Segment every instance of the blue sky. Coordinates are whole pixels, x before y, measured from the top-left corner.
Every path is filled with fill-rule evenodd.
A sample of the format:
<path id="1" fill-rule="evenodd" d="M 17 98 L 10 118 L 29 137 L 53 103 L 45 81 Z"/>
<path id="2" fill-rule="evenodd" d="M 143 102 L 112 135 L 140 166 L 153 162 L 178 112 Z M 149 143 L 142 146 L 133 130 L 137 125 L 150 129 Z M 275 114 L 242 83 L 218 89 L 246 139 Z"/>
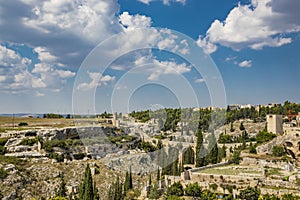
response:
<path id="1" fill-rule="evenodd" d="M 19 113 L 23 112 L 38 113 L 50 112 L 69 113 L 97 113 L 106 111 L 126 111 L 152 108 L 154 104 L 163 107 L 193 107 L 213 105 L 219 97 L 211 93 L 218 93 L 221 99 L 226 97 L 226 104 L 264 104 L 288 100 L 299 103 L 300 96 L 298 85 L 300 70 L 300 56 L 300 16 L 299 12 L 300 4 L 298 0 L 254 0 L 250 1 L 220 0 L 201 1 L 195 0 L 55 0 L 40 1 L 36 0 L 0 1 L 0 113 Z M 91 62 L 91 50 L 102 44 L 106 50 L 101 49 Z M 204 58 L 202 63 L 191 63 L 186 58 L 198 58 Z M 197 67 L 202 67 L 202 72 L 208 73 L 205 68 L 212 68 L 209 75 L 198 72 Z M 103 66 L 105 59 L 115 58 L 108 66 Z M 197 54 L 193 44 L 205 52 Z M 140 46 L 148 46 L 156 48 L 134 49 Z M 175 31 L 185 35 L 178 37 Z M 215 90 L 214 82 L 219 90 Z M 225 91 L 223 96 L 223 86 Z M 215 75 L 210 74 L 214 71 Z"/>

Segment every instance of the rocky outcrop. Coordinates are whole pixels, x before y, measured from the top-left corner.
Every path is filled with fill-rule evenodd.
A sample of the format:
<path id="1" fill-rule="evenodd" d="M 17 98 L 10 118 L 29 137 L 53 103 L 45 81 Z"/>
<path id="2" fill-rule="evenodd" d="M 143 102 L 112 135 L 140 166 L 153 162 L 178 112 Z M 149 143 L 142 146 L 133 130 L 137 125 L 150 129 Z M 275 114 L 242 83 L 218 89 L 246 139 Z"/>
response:
<path id="1" fill-rule="evenodd" d="M 157 166 L 153 161 L 150 155 L 145 153 L 141 153 L 139 154 L 126 154 L 121 156 L 115 157 L 106 157 L 106 158 L 102 160 L 105 164 L 105 165 L 111 169 L 118 171 L 128 171 L 131 167 L 132 172 L 138 174 L 142 175 L 147 173 L 153 171 L 157 170 Z"/>
<path id="2" fill-rule="evenodd" d="M 287 149 L 285 150 L 290 150 L 290 153 L 292 153 L 297 157 L 299 157 L 299 150 L 300 138 L 298 134 L 294 133 L 289 133 L 291 134 L 281 135 L 280 135 L 275 138 L 269 142 L 256 148 L 258 154 L 272 154 L 272 150 L 273 146 L 280 145 L 284 146 Z"/>

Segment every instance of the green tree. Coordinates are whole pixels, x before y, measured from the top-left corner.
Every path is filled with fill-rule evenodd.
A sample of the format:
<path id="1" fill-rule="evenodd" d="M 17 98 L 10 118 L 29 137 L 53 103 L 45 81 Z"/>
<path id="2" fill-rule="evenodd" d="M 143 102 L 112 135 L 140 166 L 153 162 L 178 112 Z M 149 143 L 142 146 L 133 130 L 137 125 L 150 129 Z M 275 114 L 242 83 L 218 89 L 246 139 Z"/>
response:
<path id="1" fill-rule="evenodd" d="M 201 130 L 199 126 L 198 129 L 196 133 L 197 138 L 196 149 L 196 167 L 200 167 L 204 166 L 204 162 L 205 158 L 204 159 L 205 151 L 203 144 L 203 135 Z"/>
<path id="2" fill-rule="evenodd" d="M 93 189 L 94 193 L 94 200 L 100 200 L 99 192 L 97 186 L 96 187 L 96 182 L 94 181 Z"/>
<path id="3" fill-rule="evenodd" d="M 3 179 L 5 179 L 7 177 L 8 173 L 4 168 L 0 168 L 0 180 Z"/>
<path id="4" fill-rule="evenodd" d="M 231 122 L 230 125 L 230 132 L 234 132 L 235 130 L 233 127 L 233 122 Z"/>
<path id="5" fill-rule="evenodd" d="M 127 171 L 125 176 L 124 189 L 124 193 L 125 195 L 130 188 L 129 177 L 129 172 Z"/>
<path id="6" fill-rule="evenodd" d="M 199 199 L 201 198 L 202 192 L 201 188 L 198 184 L 197 181 L 196 183 L 188 184 L 185 189 L 184 192 L 185 190 L 185 195 L 188 196 L 192 196 L 194 200 Z"/>
<path id="7" fill-rule="evenodd" d="M 94 195 L 97 195 L 95 194 L 94 193 L 94 189 L 92 176 L 91 171 L 89 165 L 90 164 L 87 164 L 84 175 L 84 178 L 80 186 L 79 191 L 79 196 L 81 200 L 94 200 Z"/>
<path id="8" fill-rule="evenodd" d="M 257 143 L 262 143 L 267 142 L 271 140 L 276 137 L 276 134 L 273 134 L 266 131 L 262 131 L 257 134 L 255 140 L 256 138 Z"/>
<path id="9" fill-rule="evenodd" d="M 161 194 L 158 189 L 158 185 L 156 183 L 154 186 L 150 186 L 150 190 L 148 194 L 148 198 L 151 199 L 159 199 L 161 195 Z"/>
<path id="10" fill-rule="evenodd" d="M 182 184 L 180 182 L 176 182 L 174 183 L 167 189 L 166 194 L 167 198 L 169 196 L 175 195 L 173 196 L 183 196 L 184 192 Z"/>
<path id="11" fill-rule="evenodd" d="M 60 184 L 57 190 L 56 196 L 62 197 L 66 197 L 66 191 L 67 193 L 66 185 L 64 177 L 64 174 L 62 173 L 59 174 L 60 180 Z"/>
<path id="12" fill-rule="evenodd" d="M 286 155 L 286 154 L 285 150 L 283 146 L 273 146 L 272 149 L 272 155 L 275 156 L 280 157 Z"/>
<path id="13" fill-rule="evenodd" d="M 214 133 L 212 132 L 209 136 L 209 141 L 208 150 L 210 150 L 210 151 L 206 159 L 208 163 L 214 164 L 218 163 L 218 149 L 219 151 L 218 147 Z"/>
<path id="14" fill-rule="evenodd" d="M 230 161 L 235 164 L 239 164 L 242 159 L 240 156 L 241 153 L 240 150 L 235 150 L 233 153 L 232 157 Z"/>
<path id="15" fill-rule="evenodd" d="M 195 154 L 193 149 L 190 145 L 184 152 L 182 158 L 183 165 L 184 164 L 194 164 L 194 159 L 195 155 L 193 154 Z"/>
<path id="16" fill-rule="evenodd" d="M 233 143 L 233 136 L 231 135 L 226 135 L 228 134 L 221 133 L 218 139 L 218 143 L 224 144 L 227 143 Z"/>
<path id="17" fill-rule="evenodd" d="M 239 128 L 242 132 L 243 130 L 244 132 L 245 128 L 243 124 L 243 122 L 241 122 Z"/>
<path id="18" fill-rule="evenodd" d="M 249 148 L 249 153 L 253 154 L 257 154 L 257 153 L 255 145 L 254 146 L 251 142 Z"/>
<path id="19" fill-rule="evenodd" d="M 160 170 L 158 166 L 157 171 L 157 181 L 161 180 L 160 179 Z"/>
<path id="20" fill-rule="evenodd" d="M 217 199 L 216 194 L 213 193 L 208 190 L 204 190 L 202 193 L 201 198 L 201 200 L 210 200 Z"/>
<path id="21" fill-rule="evenodd" d="M 221 147 L 223 148 L 219 148 L 218 155 L 218 162 L 221 162 L 223 158 L 226 158 L 226 146 L 224 145 Z"/>
<path id="22" fill-rule="evenodd" d="M 260 190 L 258 188 L 254 187 L 251 187 L 249 186 L 245 189 L 240 191 L 240 196 L 239 194 L 240 199 L 245 200 L 258 200 L 258 199 L 260 195 Z"/>
<path id="23" fill-rule="evenodd" d="M 149 183 L 148 183 L 150 187 L 152 184 L 152 178 L 150 173 L 149 175 Z"/>
<path id="24" fill-rule="evenodd" d="M 126 172 L 125 180 L 124 185 L 124 195 L 126 195 L 126 194 L 129 190 L 133 189 L 132 176 L 131 168 L 130 166 L 130 171 L 128 172 Z"/>

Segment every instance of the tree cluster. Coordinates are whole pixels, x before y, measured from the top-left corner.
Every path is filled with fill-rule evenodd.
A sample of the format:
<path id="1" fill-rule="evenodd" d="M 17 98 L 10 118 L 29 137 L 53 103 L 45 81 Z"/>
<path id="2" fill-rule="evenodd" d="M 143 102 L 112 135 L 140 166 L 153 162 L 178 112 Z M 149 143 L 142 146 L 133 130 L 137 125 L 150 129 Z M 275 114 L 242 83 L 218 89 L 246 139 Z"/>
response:
<path id="1" fill-rule="evenodd" d="M 121 182 L 119 175 L 117 178 L 115 182 L 113 182 L 109 188 L 108 195 L 108 200 L 120 200 L 129 199 L 133 199 L 136 195 L 135 191 L 133 191 L 134 187 L 133 189 L 132 175 L 131 168 L 129 172 L 126 172 L 126 174 L 124 182 Z"/>
<path id="2" fill-rule="evenodd" d="M 98 200 L 100 199 L 97 187 L 95 182 L 93 182 L 93 180 L 90 167 L 89 168 L 89 164 L 87 164 L 85 171 L 83 180 L 80 185 L 79 190 L 79 199 L 82 200 Z"/>

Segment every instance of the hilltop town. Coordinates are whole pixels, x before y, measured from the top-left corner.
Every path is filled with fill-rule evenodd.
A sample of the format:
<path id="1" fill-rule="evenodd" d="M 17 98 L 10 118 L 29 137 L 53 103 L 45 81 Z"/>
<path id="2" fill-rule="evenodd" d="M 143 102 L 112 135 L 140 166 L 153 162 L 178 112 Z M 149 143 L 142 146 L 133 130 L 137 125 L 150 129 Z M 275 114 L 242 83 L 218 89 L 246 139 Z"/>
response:
<path id="1" fill-rule="evenodd" d="M 300 168 L 299 164 L 300 150 L 300 104 L 286 102 L 282 104 L 273 104 L 256 106 L 248 105 L 229 105 L 227 109 L 215 108 L 203 108 L 163 109 L 132 112 L 127 114 L 117 113 L 110 114 L 105 112 L 94 116 L 65 116 L 54 114 L 45 114 L 41 119 L 30 116 L 13 118 L 13 126 L 11 117 L 0 117 L 1 130 L 0 135 L 0 193 L 3 199 L 51 199 L 59 196 L 57 192 L 63 180 L 66 190 L 62 198 L 69 199 L 78 199 L 84 175 L 84 168 L 88 165 L 98 191 L 100 199 L 115 199 L 119 195 L 115 185 L 125 185 L 130 173 L 132 184 L 127 188 L 122 186 L 120 199 L 256 199 L 278 198 L 285 199 L 295 199 L 300 198 Z"/>

